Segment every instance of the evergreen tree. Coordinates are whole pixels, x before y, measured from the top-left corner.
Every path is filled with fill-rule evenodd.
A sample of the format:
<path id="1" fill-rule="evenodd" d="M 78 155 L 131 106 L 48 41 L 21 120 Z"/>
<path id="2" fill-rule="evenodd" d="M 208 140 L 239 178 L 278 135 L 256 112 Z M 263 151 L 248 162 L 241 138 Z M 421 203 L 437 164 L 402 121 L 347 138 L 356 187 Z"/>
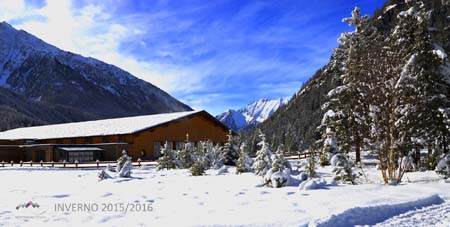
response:
<path id="1" fill-rule="evenodd" d="M 161 152 L 162 156 L 158 158 L 157 163 L 158 161 L 157 168 L 158 170 L 167 169 L 172 169 L 176 168 L 176 155 L 174 150 L 170 149 L 167 140 L 165 144 L 162 148 L 160 154 Z"/>
<path id="2" fill-rule="evenodd" d="M 353 163 L 349 160 L 347 156 L 342 154 L 336 154 L 333 158 L 339 159 L 335 161 L 337 164 L 333 172 L 335 175 L 333 180 L 340 181 L 343 183 L 350 183 L 354 185 L 356 184 L 355 179 L 359 176 L 353 172 Z"/>
<path id="3" fill-rule="evenodd" d="M 280 145 L 277 150 L 274 157 L 271 159 L 273 160 L 272 167 L 274 172 L 283 171 L 288 170 L 289 174 L 292 170 L 292 168 L 290 163 L 284 156 L 284 146 L 282 145 Z"/>
<path id="4" fill-rule="evenodd" d="M 207 149 L 207 154 L 210 165 L 209 166 L 214 169 L 220 169 L 224 164 L 226 159 L 223 147 L 222 147 L 218 144 L 217 143 L 215 147 L 211 141 L 209 141 L 206 143 Z"/>
<path id="5" fill-rule="evenodd" d="M 338 148 L 337 143 L 336 134 L 334 130 L 334 124 L 336 117 L 336 113 L 332 110 L 328 110 L 324 115 L 321 124 L 322 125 L 318 127 L 326 128 L 325 131 L 325 138 L 322 140 L 323 144 L 322 152 L 321 157 L 321 164 L 322 166 L 327 165 L 329 164 L 329 160 L 334 154 L 338 153 Z"/>
<path id="6" fill-rule="evenodd" d="M 194 148 L 193 144 L 190 142 L 187 134 L 187 138 L 184 145 L 184 148 L 178 152 L 177 157 L 177 165 L 179 168 L 183 168 L 186 169 L 191 167 L 195 159 Z"/>
<path id="7" fill-rule="evenodd" d="M 254 173 L 260 176 L 264 176 L 271 167 L 272 163 L 272 158 L 271 160 L 272 153 L 269 147 L 269 145 L 266 141 L 266 139 L 265 135 L 261 132 L 260 132 L 259 136 L 261 140 L 258 144 L 260 148 L 256 153 L 256 157 L 252 167 Z"/>
<path id="8" fill-rule="evenodd" d="M 223 148 L 223 152 L 225 157 L 224 163 L 227 165 L 235 165 L 238 158 L 238 147 L 237 147 L 235 139 L 236 139 L 233 135 L 231 130 L 229 130 L 228 139 Z"/>
<path id="9" fill-rule="evenodd" d="M 252 171 L 252 167 L 253 161 L 248 154 L 247 148 L 245 143 L 242 143 L 239 150 L 239 157 L 236 164 L 236 173 L 238 174 L 246 172 L 250 172 Z"/>
<path id="10" fill-rule="evenodd" d="M 335 114 L 333 119 L 329 122 L 330 126 L 336 134 L 336 137 L 339 142 L 338 146 L 340 151 L 346 153 L 351 152 L 354 148 L 356 155 L 356 161 L 360 163 L 360 152 L 369 127 L 368 117 L 367 119 L 368 105 L 364 100 L 368 91 L 368 87 L 364 80 L 367 73 L 366 67 L 364 63 L 367 52 L 369 48 L 365 39 L 372 33 L 372 28 L 368 23 L 368 16 L 360 16 L 360 10 L 357 6 L 352 12 L 352 17 L 343 19 L 343 21 L 354 27 L 355 31 L 348 33 L 343 33 L 339 39 L 340 49 L 346 56 L 339 58 L 343 59 L 343 64 L 338 72 L 338 78 L 342 84 L 328 93 L 329 100 L 329 107 Z"/>
<path id="11" fill-rule="evenodd" d="M 190 169 L 192 176 L 199 176 L 204 175 L 205 172 L 204 163 L 199 160 L 195 160 Z"/>

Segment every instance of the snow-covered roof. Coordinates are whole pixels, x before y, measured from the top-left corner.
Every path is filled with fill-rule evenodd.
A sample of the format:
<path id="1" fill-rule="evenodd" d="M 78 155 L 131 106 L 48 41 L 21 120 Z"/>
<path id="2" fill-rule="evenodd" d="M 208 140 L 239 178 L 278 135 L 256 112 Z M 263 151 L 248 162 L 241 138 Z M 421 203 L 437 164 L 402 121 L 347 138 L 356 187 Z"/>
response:
<path id="1" fill-rule="evenodd" d="M 117 135 L 131 134 L 163 124 L 172 121 L 198 113 L 203 112 L 204 111 L 189 111 L 185 112 L 181 112 L 130 117 L 81 122 L 50 125 L 20 128 L 10 130 L 2 132 L 0 132 L 0 140 L 9 140 L 30 139 L 34 140 L 51 139 L 63 138 L 84 137 L 94 136 Z"/>

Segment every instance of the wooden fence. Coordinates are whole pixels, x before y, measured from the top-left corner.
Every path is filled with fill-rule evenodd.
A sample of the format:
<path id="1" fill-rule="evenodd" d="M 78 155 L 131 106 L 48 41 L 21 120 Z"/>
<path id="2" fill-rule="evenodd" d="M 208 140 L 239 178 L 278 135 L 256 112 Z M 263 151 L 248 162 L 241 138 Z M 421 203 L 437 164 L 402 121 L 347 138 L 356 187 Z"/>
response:
<path id="1" fill-rule="evenodd" d="M 311 155 L 318 156 L 320 156 L 321 152 L 291 152 L 289 153 L 285 153 L 284 155 L 286 159 L 291 160 L 305 159 L 309 157 L 311 157 Z"/>
<path id="2" fill-rule="evenodd" d="M 11 162 L 1 161 L 0 163 L 0 167 L 42 167 L 65 168 L 103 168 L 109 165 L 113 167 L 117 165 L 117 161 L 105 161 L 83 162 L 35 162 L 31 161 L 23 162 L 24 161 L 18 162 L 9 161 Z M 314 153 L 314 156 L 318 156 L 322 153 L 318 152 L 310 153 L 312 152 L 291 152 L 284 154 L 286 159 L 290 160 L 294 160 L 305 159 L 309 157 Z M 156 166 L 158 162 L 154 161 L 147 161 L 137 160 L 132 162 L 133 166 L 141 167 L 142 166 Z"/>
<path id="3" fill-rule="evenodd" d="M 109 165 L 115 167 L 118 163 L 115 161 L 105 161 L 85 162 L 42 162 L 44 161 L 38 162 L 34 162 L 30 161 L 26 162 L 12 162 L 14 161 L 9 162 L 1 161 L 0 163 L 0 167 L 43 167 L 66 168 L 99 168 L 106 167 Z M 142 166 L 156 166 L 156 161 L 144 161 L 138 160 L 132 162 L 133 166 L 141 167 Z"/>

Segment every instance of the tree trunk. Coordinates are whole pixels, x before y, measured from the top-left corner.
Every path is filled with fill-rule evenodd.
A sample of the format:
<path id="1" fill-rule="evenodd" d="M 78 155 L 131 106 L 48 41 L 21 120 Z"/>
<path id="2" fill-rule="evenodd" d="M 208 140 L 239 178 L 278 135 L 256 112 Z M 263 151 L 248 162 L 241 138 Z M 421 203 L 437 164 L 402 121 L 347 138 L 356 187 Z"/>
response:
<path id="1" fill-rule="evenodd" d="M 414 157 L 414 161 L 417 167 L 419 167 L 420 161 L 420 150 L 419 148 L 415 148 Z"/>
<path id="2" fill-rule="evenodd" d="M 360 163 L 361 161 L 361 153 L 360 149 L 361 145 L 359 144 L 361 144 L 359 135 L 357 135 L 356 138 L 355 149 L 356 163 Z"/>

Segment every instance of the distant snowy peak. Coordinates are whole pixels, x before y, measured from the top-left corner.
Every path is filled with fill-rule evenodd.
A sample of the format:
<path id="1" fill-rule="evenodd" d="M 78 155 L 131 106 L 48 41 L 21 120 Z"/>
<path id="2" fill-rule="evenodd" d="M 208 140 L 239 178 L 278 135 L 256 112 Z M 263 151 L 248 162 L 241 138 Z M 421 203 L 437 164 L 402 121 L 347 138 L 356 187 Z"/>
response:
<path id="1" fill-rule="evenodd" d="M 244 115 L 247 122 L 255 122 L 260 123 L 264 121 L 270 117 L 278 108 L 287 102 L 288 101 L 281 98 L 277 99 L 270 100 L 268 99 L 261 99 L 257 101 L 253 102 L 237 111 Z"/>
<path id="2" fill-rule="evenodd" d="M 238 131 L 246 126 L 247 126 L 247 124 L 245 116 L 241 113 L 235 110 L 227 110 L 227 111 L 215 117 L 217 118 L 217 119 L 235 131 Z"/>
<path id="3" fill-rule="evenodd" d="M 242 129 L 247 128 L 253 127 L 268 119 L 279 107 L 285 104 L 288 100 L 280 98 L 271 100 L 264 98 L 253 102 L 238 110 L 229 110 L 215 117 L 224 124 L 225 124 L 233 130 L 238 131 Z"/>

